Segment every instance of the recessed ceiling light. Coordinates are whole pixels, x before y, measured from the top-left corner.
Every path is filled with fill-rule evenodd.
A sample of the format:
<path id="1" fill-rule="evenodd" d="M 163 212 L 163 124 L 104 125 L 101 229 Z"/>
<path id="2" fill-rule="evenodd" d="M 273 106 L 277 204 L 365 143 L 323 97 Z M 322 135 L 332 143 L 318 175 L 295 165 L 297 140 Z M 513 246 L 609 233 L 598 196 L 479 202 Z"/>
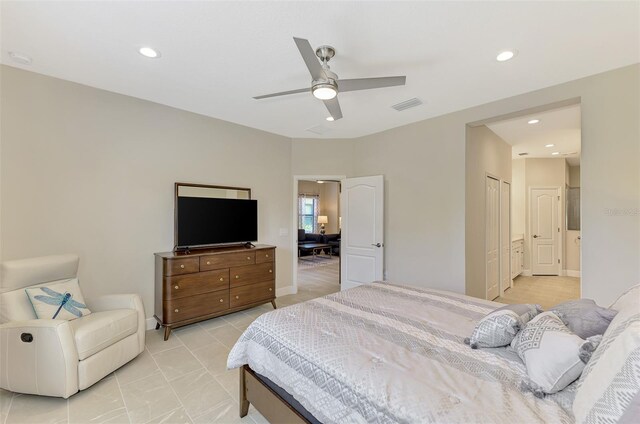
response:
<path id="1" fill-rule="evenodd" d="M 32 58 L 24 54 L 12 51 L 8 53 L 10 57 L 14 62 L 25 65 L 30 65 L 32 62 Z"/>
<path id="2" fill-rule="evenodd" d="M 500 62 L 502 62 L 507 61 L 511 59 L 516 55 L 516 51 L 514 50 L 506 50 L 501 52 L 496 56 L 496 60 Z"/>
<path id="3" fill-rule="evenodd" d="M 558 155 L 561 153 L 559 152 L 553 152 L 552 155 Z"/>
<path id="4" fill-rule="evenodd" d="M 160 52 L 150 47 L 142 47 L 139 49 L 139 53 L 144 56 L 148 58 L 159 58 L 160 56 Z"/>
<path id="5" fill-rule="evenodd" d="M 550 148 L 550 147 L 554 147 L 556 145 L 552 144 L 546 144 L 545 147 Z"/>
<path id="6" fill-rule="evenodd" d="M 528 121 L 528 124 L 536 124 L 540 122 L 540 120 L 538 119 L 532 119 Z"/>
<path id="7" fill-rule="evenodd" d="M 334 119 L 332 116 L 328 116 L 326 119 L 326 120 L 331 122 L 335 120 Z"/>

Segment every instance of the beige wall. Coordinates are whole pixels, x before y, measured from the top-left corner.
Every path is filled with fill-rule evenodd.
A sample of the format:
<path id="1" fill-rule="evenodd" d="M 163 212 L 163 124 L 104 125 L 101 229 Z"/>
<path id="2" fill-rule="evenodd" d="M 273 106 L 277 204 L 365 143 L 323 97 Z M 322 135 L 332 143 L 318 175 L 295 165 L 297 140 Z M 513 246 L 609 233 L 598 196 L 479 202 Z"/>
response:
<path id="1" fill-rule="evenodd" d="M 569 186 L 572 187 L 580 187 L 580 166 L 568 166 L 569 174 Z"/>
<path id="2" fill-rule="evenodd" d="M 477 127 L 468 127 L 466 139 L 466 197 L 465 240 L 466 266 L 467 274 L 465 292 L 475 297 L 486 298 L 486 212 L 486 178 L 488 174 L 502 181 L 511 182 L 512 174 L 512 147 L 486 126 L 482 125 Z"/>
<path id="3" fill-rule="evenodd" d="M 571 271 L 580 272 L 580 252 L 581 240 L 577 237 L 580 237 L 580 231 L 572 230 L 568 230 L 564 233 L 566 234 L 565 243 L 565 257 L 566 259 L 565 268 L 567 271 Z M 572 276 L 578 276 L 576 275 L 569 275 Z"/>
<path id="4" fill-rule="evenodd" d="M 138 292 L 142 295 L 148 316 L 153 312 L 154 252 L 171 250 L 173 246 L 173 185 L 175 181 L 250 187 L 259 207 L 259 242 L 277 245 L 277 288 L 291 285 L 292 268 L 291 235 L 279 236 L 279 229 L 292 229 L 291 139 L 137 99 L 3 66 L 0 78 L 1 90 L 1 239 L 3 260 L 76 251 L 81 256 L 79 276 L 83 290 L 88 297 L 106 293 Z"/>
<path id="5" fill-rule="evenodd" d="M 319 215 L 327 215 L 329 223 L 325 225 L 326 234 L 333 234 L 338 232 L 339 222 L 339 183 L 328 181 L 320 184 L 315 181 L 310 181 L 300 180 L 298 183 L 298 194 L 313 194 L 319 196 Z"/>
<path id="6" fill-rule="evenodd" d="M 582 294 L 603 304 L 612 301 L 620 291 L 640 281 L 640 270 L 637 259 L 640 255 L 640 219 L 632 212 L 640 207 L 640 129 L 638 124 L 640 81 L 640 65 L 634 65 L 441 116 L 353 140 L 353 152 L 339 142 L 330 144 L 336 149 L 344 149 L 344 159 L 351 153 L 351 160 L 319 164 L 318 159 L 334 157 L 332 148 L 322 149 L 324 141 L 293 143 L 293 166 L 296 174 L 304 174 L 306 164 L 315 172 L 337 171 L 352 176 L 385 174 L 385 263 L 387 276 L 390 280 L 465 292 L 465 126 L 470 123 L 502 118 L 509 114 L 572 99 L 580 99 L 582 115 L 582 137 L 581 178 L 583 182 L 582 202 L 583 245 Z M 627 212 L 616 215 L 606 213 L 607 209 Z"/>
<path id="7" fill-rule="evenodd" d="M 339 198 L 340 194 L 339 189 L 339 183 L 335 182 L 326 182 L 322 184 L 320 198 L 321 198 L 320 209 L 320 214 L 328 216 L 328 224 L 326 224 L 326 234 L 335 234 L 339 232 Z"/>
<path id="8" fill-rule="evenodd" d="M 640 221 L 635 213 L 640 207 L 640 130 L 638 125 L 640 81 L 639 64 L 411 124 L 353 140 L 294 140 L 293 145 L 285 138 L 163 106 L 5 67 L 1 67 L 2 136 L 1 183 L 1 240 L 3 259 L 73 250 L 82 254 L 81 277 L 90 294 L 128 291 L 138 286 L 149 309 L 153 288 L 152 253 L 172 247 L 172 183 L 179 180 L 250 186 L 260 202 L 260 241 L 278 245 L 278 287 L 291 285 L 291 234 L 279 237 L 279 229 L 292 229 L 292 175 L 329 174 L 353 176 L 381 174 L 385 175 L 385 266 L 389 280 L 465 292 L 465 270 L 465 125 L 578 97 L 582 107 L 582 156 L 581 160 L 583 249 L 582 280 L 583 295 L 606 305 L 622 290 L 640 281 Z"/>
<path id="9" fill-rule="evenodd" d="M 525 218 L 526 200 L 526 185 L 525 181 L 526 163 L 526 159 L 516 159 L 512 161 L 512 235 L 524 235 L 526 224 Z"/>

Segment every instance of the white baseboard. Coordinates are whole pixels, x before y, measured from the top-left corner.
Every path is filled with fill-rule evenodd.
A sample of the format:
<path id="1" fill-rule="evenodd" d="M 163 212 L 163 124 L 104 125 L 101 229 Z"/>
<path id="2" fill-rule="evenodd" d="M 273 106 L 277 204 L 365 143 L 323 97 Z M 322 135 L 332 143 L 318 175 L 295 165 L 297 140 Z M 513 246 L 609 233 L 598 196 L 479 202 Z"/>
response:
<path id="1" fill-rule="evenodd" d="M 297 292 L 294 288 L 292 284 L 291 286 L 282 287 L 276 289 L 276 297 L 279 297 L 294 294 Z"/>
<path id="2" fill-rule="evenodd" d="M 532 276 L 532 274 L 531 270 L 527 269 L 524 269 L 521 274 L 521 275 L 526 276 Z"/>
<path id="3" fill-rule="evenodd" d="M 580 278 L 581 276 L 581 271 L 577 270 L 564 270 L 565 275 L 569 277 L 576 277 Z"/>
<path id="4" fill-rule="evenodd" d="M 150 330 L 155 329 L 156 324 L 157 322 L 155 318 L 151 317 L 146 319 L 146 330 Z"/>

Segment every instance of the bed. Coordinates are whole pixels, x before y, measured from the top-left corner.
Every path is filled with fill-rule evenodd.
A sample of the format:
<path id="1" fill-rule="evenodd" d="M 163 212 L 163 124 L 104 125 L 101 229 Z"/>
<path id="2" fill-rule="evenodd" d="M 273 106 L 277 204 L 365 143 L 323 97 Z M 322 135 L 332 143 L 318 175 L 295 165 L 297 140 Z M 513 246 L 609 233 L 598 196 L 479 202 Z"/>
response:
<path id="1" fill-rule="evenodd" d="M 462 341 L 471 334 L 476 322 L 486 314 L 503 305 L 454 293 L 376 282 L 264 314 L 248 327 L 229 354 L 228 368 L 240 368 L 240 415 L 246 415 L 250 402 L 271 422 L 330 423 L 418 423 L 436 422 L 459 423 L 483 422 L 534 423 L 539 422 L 574 423 L 571 406 L 575 392 L 575 384 L 554 395 L 539 398 L 520 388 L 528 378 L 524 365 L 512 348 L 472 349 Z"/>

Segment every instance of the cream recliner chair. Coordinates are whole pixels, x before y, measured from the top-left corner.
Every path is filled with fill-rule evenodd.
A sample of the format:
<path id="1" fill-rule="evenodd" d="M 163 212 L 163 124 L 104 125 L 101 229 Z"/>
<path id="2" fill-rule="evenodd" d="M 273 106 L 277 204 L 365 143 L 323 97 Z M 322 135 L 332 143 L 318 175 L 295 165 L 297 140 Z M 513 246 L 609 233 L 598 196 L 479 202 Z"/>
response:
<path id="1" fill-rule="evenodd" d="M 77 255 L 69 254 L 3 262 L 0 269 L 0 387 L 13 392 L 51 396 L 67 398 L 79 391 L 87 388 L 143 352 L 145 345 L 145 316 L 143 304 L 138 294 L 107 295 L 94 300 L 84 299 L 92 314 L 71 321 L 47 319 L 37 319 L 24 288 L 76 277 L 79 260 Z"/>

